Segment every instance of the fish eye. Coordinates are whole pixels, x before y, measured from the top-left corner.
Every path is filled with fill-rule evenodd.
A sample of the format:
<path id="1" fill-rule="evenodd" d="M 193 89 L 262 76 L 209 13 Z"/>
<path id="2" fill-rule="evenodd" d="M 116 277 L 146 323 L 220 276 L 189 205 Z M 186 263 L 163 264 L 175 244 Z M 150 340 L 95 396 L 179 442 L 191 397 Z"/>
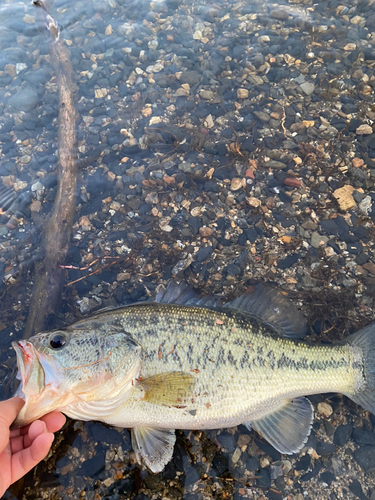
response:
<path id="1" fill-rule="evenodd" d="M 62 347 L 66 344 L 66 339 L 64 335 L 60 333 L 53 335 L 50 340 L 50 346 L 54 349 L 58 349 Z"/>

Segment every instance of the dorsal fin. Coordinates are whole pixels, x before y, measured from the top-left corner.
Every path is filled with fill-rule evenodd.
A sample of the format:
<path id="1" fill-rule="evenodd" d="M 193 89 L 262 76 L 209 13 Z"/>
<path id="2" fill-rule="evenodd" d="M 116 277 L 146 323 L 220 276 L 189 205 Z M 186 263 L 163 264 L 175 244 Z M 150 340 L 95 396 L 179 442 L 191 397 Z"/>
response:
<path id="1" fill-rule="evenodd" d="M 254 292 L 242 295 L 229 302 L 224 305 L 225 308 L 236 309 L 256 317 L 280 329 L 282 334 L 291 338 L 302 338 L 307 332 L 308 326 L 306 320 L 290 300 L 279 292 L 269 287 L 259 284 L 255 288 Z"/>
<path id="2" fill-rule="evenodd" d="M 179 285 L 173 280 L 168 282 L 166 289 L 161 287 L 159 288 L 155 301 L 159 303 L 163 303 L 183 305 L 193 305 L 203 307 L 219 307 L 223 305 L 224 301 L 222 298 L 216 295 L 207 295 L 202 297 L 195 292 L 192 286 L 183 281 Z"/>
<path id="3" fill-rule="evenodd" d="M 215 308 L 223 307 L 237 310 L 255 317 L 276 327 L 284 336 L 292 338 L 303 338 L 307 332 L 308 327 L 306 320 L 290 300 L 279 292 L 269 287 L 260 284 L 256 286 L 253 293 L 245 294 L 238 297 L 231 301 L 224 304 L 222 297 L 215 295 L 199 296 L 190 285 L 183 281 L 179 284 L 171 280 L 165 289 L 161 288 L 158 292 L 156 298 L 156 302 L 163 303 Z"/>

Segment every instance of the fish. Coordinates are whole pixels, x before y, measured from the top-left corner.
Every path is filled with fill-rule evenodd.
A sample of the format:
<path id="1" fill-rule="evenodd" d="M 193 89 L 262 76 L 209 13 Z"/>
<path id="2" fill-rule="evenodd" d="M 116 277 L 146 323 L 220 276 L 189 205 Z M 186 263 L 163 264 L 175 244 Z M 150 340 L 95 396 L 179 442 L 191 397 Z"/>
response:
<path id="1" fill-rule="evenodd" d="M 53 410 L 59 410 L 73 419 L 101 421 L 114 426 L 131 429 L 132 444 L 137 461 L 155 473 L 161 472 L 173 455 L 176 429 L 199 430 L 228 428 L 243 424 L 257 432 L 282 454 L 298 453 L 306 444 L 314 418 L 313 406 L 306 396 L 330 392 L 342 393 L 366 410 L 375 413 L 375 322 L 334 345 L 313 344 L 302 340 L 308 330 L 306 319 L 288 298 L 276 290 L 262 284 L 257 285 L 253 291 L 227 302 L 215 295 L 200 296 L 188 284 L 171 281 L 166 288 L 159 290 L 154 301 L 139 303 L 102 311 L 65 328 L 40 333 L 28 339 L 12 342 L 17 355 L 19 386 L 15 395 L 26 401 L 16 419 L 14 426 L 23 426 Z"/>

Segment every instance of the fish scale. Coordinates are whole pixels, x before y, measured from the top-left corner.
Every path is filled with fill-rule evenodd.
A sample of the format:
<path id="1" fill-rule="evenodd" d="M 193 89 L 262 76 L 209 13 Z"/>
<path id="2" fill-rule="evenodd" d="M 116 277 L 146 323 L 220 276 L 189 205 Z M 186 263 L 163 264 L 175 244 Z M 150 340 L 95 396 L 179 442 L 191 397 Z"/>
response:
<path id="1" fill-rule="evenodd" d="M 155 413 L 150 418 L 151 407 L 132 400 L 118 412 L 111 423 L 118 425 L 122 418 L 127 418 L 129 427 L 139 424 L 149 424 L 152 417 L 155 426 L 200 429 L 237 425 L 246 420 L 263 417 L 275 403 L 289 397 L 327 392 L 349 393 L 354 390 L 355 381 L 354 356 L 351 349 L 346 346 L 329 347 L 312 345 L 279 337 L 271 326 L 261 326 L 257 320 L 243 317 L 241 313 L 225 312 L 186 306 L 155 304 L 147 304 L 126 307 L 116 319 L 143 348 L 141 376 L 145 378 L 155 374 L 179 370 L 193 373 L 196 379 L 192 400 L 186 401 L 186 409 L 182 411 L 177 410 L 170 414 L 170 408 L 161 408 L 155 405 Z M 223 405 L 226 409 L 226 417 L 223 416 Z M 159 317 L 156 325 L 154 317 Z"/>

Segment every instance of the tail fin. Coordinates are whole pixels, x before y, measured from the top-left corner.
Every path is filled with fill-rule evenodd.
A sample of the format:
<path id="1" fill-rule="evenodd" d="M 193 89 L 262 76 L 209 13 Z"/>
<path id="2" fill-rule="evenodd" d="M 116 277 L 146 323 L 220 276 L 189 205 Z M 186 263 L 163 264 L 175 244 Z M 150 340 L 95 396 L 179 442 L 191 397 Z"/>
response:
<path id="1" fill-rule="evenodd" d="M 375 322 L 374 322 L 349 337 L 345 343 L 352 345 L 356 358 L 357 370 L 360 375 L 358 378 L 358 388 L 354 394 L 347 394 L 348 397 L 365 409 L 375 414 Z"/>

